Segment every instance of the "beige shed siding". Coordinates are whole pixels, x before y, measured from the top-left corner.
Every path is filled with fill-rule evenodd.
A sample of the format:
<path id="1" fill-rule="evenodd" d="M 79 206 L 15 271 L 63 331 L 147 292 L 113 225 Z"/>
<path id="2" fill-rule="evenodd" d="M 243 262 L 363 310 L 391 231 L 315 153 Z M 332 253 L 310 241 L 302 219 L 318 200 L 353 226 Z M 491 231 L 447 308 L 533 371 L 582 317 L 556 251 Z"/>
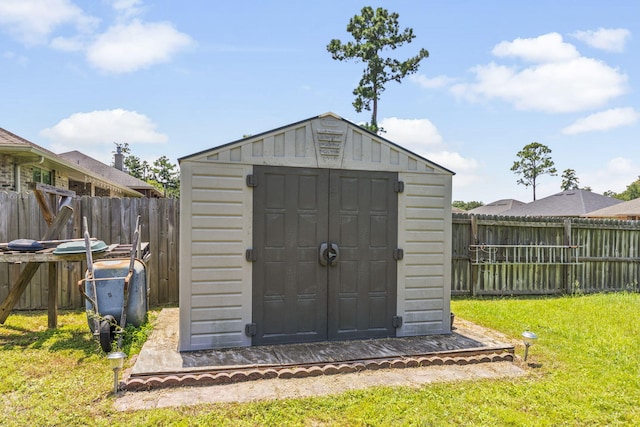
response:
<path id="1" fill-rule="evenodd" d="M 449 306 L 450 260 L 449 239 L 451 227 L 450 198 L 451 176 L 436 174 L 401 173 L 399 178 L 405 182 L 405 190 L 399 200 L 399 247 L 404 248 L 404 259 L 398 264 L 398 313 L 403 316 L 403 326 L 397 330 L 397 336 L 409 336 L 449 332 Z"/>
<path id="2" fill-rule="evenodd" d="M 184 183 L 180 194 L 189 201 L 183 205 L 189 210 L 181 216 L 183 230 L 189 230 L 190 240 L 183 240 L 181 250 L 188 251 L 181 258 L 181 283 L 187 283 L 180 295 L 181 308 L 189 314 L 189 322 L 181 322 L 181 349 L 195 350 L 216 347 L 243 346 L 250 345 L 250 340 L 244 333 L 245 324 L 250 322 L 251 317 L 250 304 L 246 303 L 251 300 L 251 270 L 245 259 L 245 250 L 251 246 L 251 192 L 246 189 L 245 178 L 252 170 L 252 166 L 193 163 L 182 167 Z"/>

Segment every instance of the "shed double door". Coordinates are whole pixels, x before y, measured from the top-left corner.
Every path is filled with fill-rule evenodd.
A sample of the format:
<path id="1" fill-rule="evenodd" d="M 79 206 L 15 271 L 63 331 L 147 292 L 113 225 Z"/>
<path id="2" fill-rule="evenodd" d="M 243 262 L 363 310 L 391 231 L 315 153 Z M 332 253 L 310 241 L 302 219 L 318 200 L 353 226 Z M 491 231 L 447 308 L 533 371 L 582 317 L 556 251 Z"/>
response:
<path id="1" fill-rule="evenodd" d="M 255 166 L 254 171 L 255 182 L 254 195 L 253 246 L 255 257 L 252 274 L 253 278 L 252 341 L 254 345 L 384 337 L 395 336 L 393 321 L 396 309 L 397 267 L 394 252 L 397 246 L 397 173 L 325 169 Z"/>

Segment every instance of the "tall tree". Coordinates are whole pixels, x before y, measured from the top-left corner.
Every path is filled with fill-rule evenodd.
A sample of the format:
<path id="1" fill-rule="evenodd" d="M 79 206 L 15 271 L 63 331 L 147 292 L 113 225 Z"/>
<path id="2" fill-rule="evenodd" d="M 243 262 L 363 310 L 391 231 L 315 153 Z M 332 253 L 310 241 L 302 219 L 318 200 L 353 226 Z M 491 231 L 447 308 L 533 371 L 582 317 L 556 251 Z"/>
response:
<path id="1" fill-rule="evenodd" d="M 513 164 L 510 170 L 521 176 L 516 182 L 527 187 L 532 186 L 533 190 L 533 200 L 536 201 L 536 191 L 538 176 L 546 174 L 554 176 L 558 173 L 550 156 L 552 150 L 545 145 L 537 142 L 533 142 L 523 147 L 517 154 L 519 160 L 513 162 Z"/>
<path id="2" fill-rule="evenodd" d="M 153 176 L 153 180 L 159 184 L 164 191 L 165 196 L 179 196 L 179 173 L 175 170 L 177 165 L 170 163 L 169 158 L 164 155 L 154 161 L 151 170 Z"/>
<path id="3" fill-rule="evenodd" d="M 576 175 L 575 169 L 567 169 L 563 171 L 561 178 L 562 178 L 561 189 L 563 191 L 574 190 L 579 188 L 578 183 L 579 185 L 579 180 Z"/>
<path id="4" fill-rule="evenodd" d="M 406 28 L 400 33 L 398 21 L 399 13 L 389 13 L 385 8 L 378 8 L 374 11 L 372 7 L 366 6 L 361 9 L 361 14 L 351 18 L 346 30 L 353 36 L 354 40 L 344 43 L 337 39 L 332 39 L 327 48 L 335 61 L 353 60 L 366 64 L 358 86 L 353 92 L 356 98 L 353 104 L 356 111 L 360 112 L 364 109 L 372 112 L 371 121 L 365 127 L 376 134 L 379 130 L 377 121 L 378 109 L 378 101 L 388 82 L 393 81 L 400 83 L 404 77 L 417 71 L 420 61 L 430 55 L 426 49 L 421 49 L 417 55 L 404 61 L 381 56 L 382 52 L 387 49 L 393 50 L 405 43 L 410 43 L 415 37 L 412 28 Z"/>

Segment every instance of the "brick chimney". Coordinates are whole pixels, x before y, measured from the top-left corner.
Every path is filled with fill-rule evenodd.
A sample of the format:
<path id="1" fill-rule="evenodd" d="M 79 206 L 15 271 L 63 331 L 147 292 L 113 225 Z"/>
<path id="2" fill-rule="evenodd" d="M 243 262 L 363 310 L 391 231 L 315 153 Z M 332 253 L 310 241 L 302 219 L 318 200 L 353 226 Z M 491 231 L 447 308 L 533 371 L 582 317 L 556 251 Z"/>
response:
<path id="1" fill-rule="evenodd" d="M 122 172 L 124 168 L 124 156 L 122 152 L 122 148 L 120 145 L 116 145 L 116 152 L 114 156 L 114 167 Z"/>

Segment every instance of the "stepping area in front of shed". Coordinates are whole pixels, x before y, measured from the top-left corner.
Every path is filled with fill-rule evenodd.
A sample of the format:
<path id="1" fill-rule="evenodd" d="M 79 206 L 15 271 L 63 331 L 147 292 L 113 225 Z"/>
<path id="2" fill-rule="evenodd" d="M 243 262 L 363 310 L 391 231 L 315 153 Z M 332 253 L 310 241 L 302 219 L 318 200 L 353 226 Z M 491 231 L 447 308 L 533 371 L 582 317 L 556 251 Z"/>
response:
<path id="1" fill-rule="evenodd" d="M 151 334 L 131 368 L 123 376 L 123 388 L 131 391 L 180 386 L 192 386 L 219 385 L 263 379 L 279 379 L 312 377 L 379 369 L 447 365 L 465 365 L 514 360 L 514 344 L 503 335 L 456 318 L 453 334 L 364 340 L 248 347 L 186 352 L 178 352 L 178 328 L 179 308 L 164 308 L 159 315 Z"/>

